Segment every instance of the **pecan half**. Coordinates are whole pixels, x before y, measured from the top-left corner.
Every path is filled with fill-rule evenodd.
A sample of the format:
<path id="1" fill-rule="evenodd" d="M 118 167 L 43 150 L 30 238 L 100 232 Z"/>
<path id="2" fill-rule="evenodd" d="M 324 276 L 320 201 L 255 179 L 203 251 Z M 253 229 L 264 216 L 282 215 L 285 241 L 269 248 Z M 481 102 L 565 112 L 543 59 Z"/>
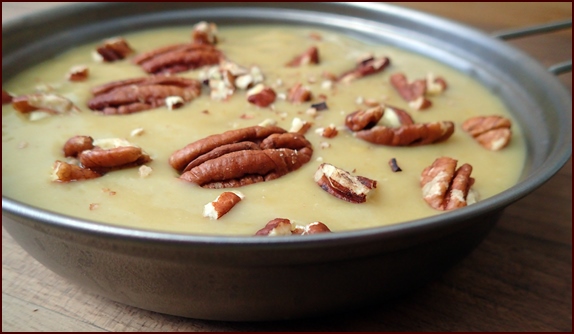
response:
<path id="1" fill-rule="evenodd" d="M 212 45 L 199 43 L 187 43 L 167 46 L 143 53 L 134 57 L 133 62 L 143 68 L 147 73 L 154 74 L 172 74 L 191 70 L 210 65 L 216 65 L 223 60 L 223 54 L 216 48 Z"/>
<path id="2" fill-rule="evenodd" d="M 12 101 L 12 105 L 14 109 L 22 113 L 29 113 L 38 110 L 44 111 L 51 114 L 62 114 L 74 111 L 76 112 L 80 110 L 68 99 L 62 96 L 56 94 L 42 93 L 38 93 L 36 94 L 25 95 L 13 97 Z"/>
<path id="3" fill-rule="evenodd" d="M 68 140 L 64 146 L 64 150 L 71 156 L 77 156 L 81 166 L 98 172 L 102 174 L 114 170 L 138 166 L 142 165 L 153 160 L 141 148 L 134 145 L 125 140 L 116 138 L 93 140 L 87 136 L 76 136 Z M 80 151 L 81 147 L 88 148 Z M 92 148 L 90 148 L 90 140 Z"/>
<path id="4" fill-rule="evenodd" d="M 209 203 L 204 206 L 203 215 L 205 217 L 207 217 L 213 220 L 217 220 L 227 213 L 238 203 L 244 198 L 243 194 L 239 192 L 230 192 L 224 192 L 218 196 L 215 200 Z"/>
<path id="5" fill-rule="evenodd" d="M 171 97 L 178 96 L 186 102 L 189 102 L 201 94 L 201 83 L 194 79 L 170 76 L 153 76 L 148 77 L 129 79 L 116 81 L 93 88 L 92 92 L 94 96 L 88 103 L 88 107 L 92 110 L 102 112 L 105 114 L 127 114 L 157 108 L 166 105 L 166 99 Z"/>
<path id="6" fill-rule="evenodd" d="M 358 63 L 355 69 L 346 72 L 340 75 L 337 79 L 338 82 L 348 83 L 352 81 L 365 76 L 374 74 L 382 71 L 390 64 L 390 60 L 386 57 L 376 58 L 371 57 Z"/>
<path id="7" fill-rule="evenodd" d="M 111 62 L 123 59 L 134 52 L 125 39 L 118 37 L 111 39 L 105 40 L 103 44 L 97 47 L 96 51 L 97 59 L 106 62 Z"/>
<path id="8" fill-rule="evenodd" d="M 212 135 L 192 143 L 170 155 L 169 162 L 173 168 L 183 172 L 179 178 L 206 188 L 225 188 L 242 186 L 254 183 L 273 180 L 299 168 L 310 160 L 313 150 L 310 143 L 300 134 L 287 132 L 281 128 L 273 126 L 262 127 L 256 126 L 228 131 L 221 134 Z"/>
<path id="9" fill-rule="evenodd" d="M 297 67 L 312 64 L 318 64 L 319 62 L 319 54 L 317 46 L 313 46 L 309 48 L 306 51 L 299 55 L 295 57 L 285 65 L 288 67 Z"/>
<path id="10" fill-rule="evenodd" d="M 344 170 L 327 163 L 323 163 L 318 168 L 314 176 L 315 182 L 324 190 L 330 194 L 340 199 L 353 203 L 364 203 L 370 190 L 376 188 L 377 181 L 361 176 L 355 176 Z"/>
<path id="11" fill-rule="evenodd" d="M 84 180 L 90 179 L 97 178 L 102 176 L 102 174 L 87 168 L 61 161 L 57 160 L 53 165 L 52 176 L 52 181 L 61 182 L 65 183 L 68 182 Z"/>
<path id="12" fill-rule="evenodd" d="M 509 144 L 512 134 L 511 129 L 511 122 L 509 119 L 499 116 L 494 115 L 492 116 L 480 116 L 471 118 L 465 121 L 462 125 L 463 130 L 467 132 L 484 147 L 490 150 L 496 151 L 505 147 Z"/>
<path id="13" fill-rule="evenodd" d="M 425 145 L 439 142 L 447 140 L 454 133 L 454 124 L 449 121 L 444 121 L 440 122 L 435 122 L 420 124 L 410 124 L 401 126 L 397 128 L 379 125 L 367 130 L 362 130 L 354 133 L 356 137 L 375 144 L 391 146 L 406 146 Z"/>
<path id="14" fill-rule="evenodd" d="M 451 210 L 472 204 L 474 200 L 469 200 L 469 191 L 474 182 L 474 178 L 470 177 L 472 170 L 472 166 L 468 164 L 464 164 L 457 169 L 456 168 L 458 161 L 449 157 L 440 157 L 433 162 L 433 164 L 425 168 L 421 175 L 420 182 L 422 189 L 422 194 L 425 201 L 432 207 L 437 210 Z"/>

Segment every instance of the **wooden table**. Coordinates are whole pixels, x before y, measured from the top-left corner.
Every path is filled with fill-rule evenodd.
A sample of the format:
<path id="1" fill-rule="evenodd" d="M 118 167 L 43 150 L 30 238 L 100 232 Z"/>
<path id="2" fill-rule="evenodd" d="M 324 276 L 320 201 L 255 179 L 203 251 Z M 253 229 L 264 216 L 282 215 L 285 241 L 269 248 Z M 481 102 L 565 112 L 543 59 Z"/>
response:
<path id="1" fill-rule="evenodd" d="M 446 273 L 439 279 L 397 301 L 359 312 L 321 318 L 287 322 L 239 323 L 195 320 L 163 315 L 119 304 L 101 297 L 72 284 L 49 271 L 24 252 L 3 229 L 2 240 L 2 331 L 365 331 L 572 331 L 572 165 L 570 161 L 546 184 L 530 195 L 506 209 L 501 221 L 478 248 L 461 263 Z M 572 14 L 572 3 L 431 3 L 400 4 L 459 21 L 488 32 L 543 23 L 570 18 Z M 572 31 L 568 30 L 508 42 L 530 54 L 545 66 L 572 58 Z M 2 22 L 8 19 L 65 3 L 10 3 L 2 2 Z M 571 92 L 572 86 L 572 74 L 559 75 L 559 79 Z"/>

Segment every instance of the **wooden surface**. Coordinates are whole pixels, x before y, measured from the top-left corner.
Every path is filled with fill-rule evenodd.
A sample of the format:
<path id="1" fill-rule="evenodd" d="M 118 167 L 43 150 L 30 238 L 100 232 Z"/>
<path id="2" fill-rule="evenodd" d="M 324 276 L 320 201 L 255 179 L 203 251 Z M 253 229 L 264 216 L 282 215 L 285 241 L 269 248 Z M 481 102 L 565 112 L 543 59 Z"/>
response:
<path id="1" fill-rule="evenodd" d="M 115 303 L 69 283 L 46 269 L 23 251 L 3 229 L 2 240 L 2 331 L 303 331 L 572 331 L 572 159 L 549 182 L 527 197 L 507 208 L 500 222 L 478 248 L 461 263 L 427 286 L 397 301 L 359 312 L 322 318 L 288 322 L 242 323 L 204 321 L 163 315 Z M 489 32 L 571 18 L 572 3 L 433 3 L 406 3 L 402 5 L 443 16 Z M 568 30 L 508 42 L 533 56 L 546 66 L 572 58 L 572 31 Z M 64 3 L 10 3 L 2 2 L 2 21 Z M 559 80 L 572 92 L 572 74 L 559 75 Z"/>

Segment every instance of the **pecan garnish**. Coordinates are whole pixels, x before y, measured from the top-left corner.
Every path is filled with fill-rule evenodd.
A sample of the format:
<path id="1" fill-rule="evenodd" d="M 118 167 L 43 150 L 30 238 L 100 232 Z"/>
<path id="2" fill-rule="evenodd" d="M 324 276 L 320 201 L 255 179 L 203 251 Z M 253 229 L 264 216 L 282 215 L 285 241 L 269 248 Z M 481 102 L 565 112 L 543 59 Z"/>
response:
<path id="1" fill-rule="evenodd" d="M 290 61 L 286 64 L 286 66 L 291 67 L 297 67 L 312 64 L 318 64 L 319 62 L 319 54 L 317 46 L 313 46 L 309 48 L 306 51 L 299 55 L 295 57 Z"/>
<path id="2" fill-rule="evenodd" d="M 217 26 L 213 23 L 209 23 L 205 21 L 201 21 L 194 26 L 192 32 L 192 40 L 194 43 L 215 45 L 218 41 L 217 34 Z"/>
<path id="3" fill-rule="evenodd" d="M 382 71 L 391 63 L 388 57 L 374 58 L 372 57 L 361 61 L 358 63 L 355 69 L 346 72 L 339 76 L 337 79 L 338 82 L 348 83 L 354 80 L 365 76 L 374 74 Z"/>
<path id="4" fill-rule="evenodd" d="M 12 105 L 14 109 L 22 113 L 29 113 L 38 110 L 46 112 L 50 114 L 61 114 L 68 113 L 73 111 L 76 112 L 80 110 L 70 100 L 60 95 L 47 93 L 38 93 L 34 94 L 24 95 L 12 98 Z"/>
<path id="5" fill-rule="evenodd" d="M 72 157 L 76 158 L 81 152 L 94 148 L 94 141 L 92 137 L 88 136 L 74 136 L 67 141 L 64 145 L 63 150 L 65 157 Z"/>
<path id="6" fill-rule="evenodd" d="M 282 218 L 275 218 L 267 223 L 264 227 L 256 232 L 255 235 L 262 236 L 275 236 L 298 235 L 307 235 L 321 233 L 332 232 L 324 223 L 320 222 L 315 222 L 305 225 L 299 225 L 293 222 L 288 219 Z"/>
<path id="7" fill-rule="evenodd" d="M 212 135 L 190 144 L 172 154 L 169 160 L 172 167 L 182 173 L 180 178 L 207 188 L 225 188 L 242 186 L 254 183 L 273 180 L 299 168 L 310 160 L 313 150 L 310 143 L 300 134 L 287 132 L 283 129 L 275 126 L 255 126 L 246 128 L 228 131 L 221 134 Z"/>
<path id="8" fill-rule="evenodd" d="M 434 161 L 432 165 L 425 168 L 422 172 L 420 182 L 422 189 L 422 194 L 425 201 L 432 207 L 437 210 L 450 210 L 466 206 L 475 202 L 475 198 L 470 193 L 470 189 L 474 182 L 474 178 L 470 177 L 472 170 L 472 166 L 468 164 L 464 164 L 457 169 L 456 168 L 458 161 L 449 157 L 440 157 Z"/>
<path id="9" fill-rule="evenodd" d="M 117 138 L 112 138 L 108 139 L 93 140 L 93 148 L 82 151 L 77 154 L 78 160 L 83 167 L 88 168 L 103 173 L 119 169 L 128 168 L 142 165 L 152 160 L 148 154 L 144 152 L 141 148 L 132 144 L 125 140 Z"/>
<path id="10" fill-rule="evenodd" d="M 428 73 L 426 79 L 426 93 L 428 94 L 435 95 L 439 94 L 443 92 L 447 89 L 447 84 L 444 78 L 440 77 L 435 77 L 434 73 Z"/>
<path id="11" fill-rule="evenodd" d="M 89 74 L 89 70 L 87 66 L 83 65 L 76 65 L 71 68 L 67 74 L 67 79 L 72 82 L 83 81 L 87 79 Z"/>
<path id="12" fill-rule="evenodd" d="M 223 60 L 223 56 L 221 52 L 212 45 L 199 43 L 187 43 L 167 46 L 143 53 L 133 58 L 133 62 L 143 68 L 147 73 L 154 74 L 172 74 L 191 70 L 210 65 L 216 65 Z"/>
<path id="13" fill-rule="evenodd" d="M 390 76 L 390 80 L 391 84 L 396 90 L 403 99 L 408 102 L 411 107 L 418 110 L 426 109 L 432 105 L 431 101 L 426 98 L 425 95 L 427 91 L 427 84 L 426 80 L 419 79 L 409 82 L 405 74 L 401 73 L 396 73 Z"/>
<path id="14" fill-rule="evenodd" d="M 384 110 L 381 106 L 377 106 L 365 110 L 361 109 L 354 112 L 346 116 L 345 121 L 345 125 L 352 131 L 358 131 L 371 128 L 376 125 L 383 115 Z"/>
<path id="15" fill-rule="evenodd" d="M 308 87 L 304 86 L 300 83 L 299 83 L 289 89 L 287 95 L 287 101 L 291 102 L 292 103 L 300 103 L 309 101 L 312 99 L 312 95 L 311 91 Z"/>
<path id="16" fill-rule="evenodd" d="M 290 132 L 298 133 L 302 135 L 305 135 L 312 125 L 312 123 L 302 120 L 301 119 L 297 117 L 293 119 L 291 127 L 289 131 Z"/>
<path id="17" fill-rule="evenodd" d="M 267 87 L 262 84 L 258 84 L 252 88 L 247 91 L 247 100 L 248 102 L 260 107 L 267 107 L 275 101 L 277 95 L 273 89 L 269 87 Z"/>
<path id="18" fill-rule="evenodd" d="M 318 168 L 314 176 L 315 182 L 324 190 L 330 194 L 340 199 L 353 203 L 364 203 L 370 190 L 376 188 L 377 181 L 361 176 L 355 176 L 344 170 L 327 163 L 323 163 Z"/>
<path id="19" fill-rule="evenodd" d="M 395 172 L 401 172 L 402 170 L 398 165 L 396 158 L 391 158 L 388 163 L 391 168 L 392 171 Z"/>
<path id="20" fill-rule="evenodd" d="M 425 145 L 445 141 L 454 133 L 454 124 L 449 121 L 443 121 L 441 122 L 435 122 L 420 124 L 410 124 L 397 127 L 389 127 L 382 125 L 378 125 L 370 129 L 355 132 L 355 135 L 359 138 L 375 144 L 391 146 L 406 146 Z"/>
<path id="21" fill-rule="evenodd" d="M 229 191 L 221 193 L 214 201 L 209 203 L 204 206 L 203 215 L 205 217 L 207 217 L 213 220 L 217 220 L 227 213 L 238 203 L 244 198 L 243 194 L 239 192 L 233 192 Z"/>
<path id="22" fill-rule="evenodd" d="M 166 105 L 166 99 L 174 96 L 178 96 L 186 102 L 189 102 L 201 94 L 201 83 L 194 79 L 171 76 L 153 76 L 148 77 L 129 79 L 116 81 L 93 88 L 92 92 L 94 96 L 88 103 L 88 106 L 91 110 L 103 112 L 105 114 L 127 114 L 157 108 Z"/>
<path id="23" fill-rule="evenodd" d="M 496 151 L 505 147 L 509 144 L 512 134 L 510 129 L 511 127 L 511 122 L 509 119 L 499 116 L 494 115 L 492 116 L 480 116 L 471 118 L 465 121 L 462 125 L 463 130 L 467 132 L 484 147 L 490 150 Z"/>
<path id="24" fill-rule="evenodd" d="M 125 39 L 118 37 L 110 39 L 104 41 L 103 44 L 97 47 L 95 56 L 97 60 L 100 60 L 106 62 L 111 62 L 124 59 L 129 55 L 134 52 Z"/>
<path id="25" fill-rule="evenodd" d="M 319 135 L 326 138 L 333 138 L 337 136 L 338 135 L 338 131 L 337 127 L 333 124 L 331 124 L 327 127 L 317 128 L 315 132 Z"/>
<path id="26" fill-rule="evenodd" d="M 80 166 L 57 160 L 53 165 L 52 176 L 52 180 L 58 182 L 68 182 L 84 180 L 96 178 L 102 176 L 102 174 L 92 170 L 88 168 L 84 168 Z"/>

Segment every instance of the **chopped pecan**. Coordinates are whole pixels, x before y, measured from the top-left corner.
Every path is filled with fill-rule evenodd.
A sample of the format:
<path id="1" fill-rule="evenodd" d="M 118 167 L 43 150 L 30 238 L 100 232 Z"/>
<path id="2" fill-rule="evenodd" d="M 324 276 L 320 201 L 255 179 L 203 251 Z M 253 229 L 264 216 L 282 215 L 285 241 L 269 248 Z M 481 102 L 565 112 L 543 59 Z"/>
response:
<path id="1" fill-rule="evenodd" d="M 474 182 L 474 178 L 470 177 L 472 170 L 472 166 L 468 164 L 464 164 L 457 169 L 456 168 L 458 161 L 449 157 L 440 157 L 434 161 L 432 165 L 425 168 L 422 172 L 420 182 L 422 189 L 422 194 L 425 201 L 432 207 L 437 210 L 451 210 L 472 204 L 474 200 L 469 199 L 469 191 Z"/>
<path id="2" fill-rule="evenodd" d="M 385 57 L 379 58 L 369 58 L 358 63 L 355 69 L 346 72 L 339 76 L 337 79 L 338 82 L 348 83 L 352 81 L 365 76 L 370 75 L 383 71 L 390 63 L 389 58 Z"/>
<path id="3" fill-rule="evenodd" d="M 93 138 L 89 136 L 75 136 L 69 139 L 68 139 L 63 148 L 65 158 L 66 157 L 72 157 L 76 158 L 81 152 L 94 148 L 93 142 L 94 142 Z"/>
<path id="4" fill-rule="evenodd" d="M 243 194 L 239 192 L 232 192 L 230 191 L 221 193 L 215 200 L 209 203 L 204 206 L 203 215 L 205 217 L 207 217 L 213 220 L 217 220 L 227 213 L 238 203 L 244 198 Z"/>
<path id="5" fill-rule="evenodd" d="M 404 125 L 396 128 L 379 125 L 367 130 L 362 130 L 354 133 L 357 137 L 364 140 L 375 144 L 391 146 L 406 146 L 425 145 L 440 142 L 448 139 L 454 133 L 454 124 L 449 121 L 443 121 L 441 122 L 435 122 L 420 124 L 414 124 Z"/>
<path id="6" fill-rule="evenodd" d="M 127 114 L 157 108 L 166 105 L 166 99 L 176 96 L 180 97 L 184 102 L 189 102 L 201 94 L 201 83 L 194 79 L 170 76 L 153 76 L 151 77 L 138 78 L 116 81 L 93 88 L 92 92 L 94 96 L 88 103 L 88 106 L 91 110 L 103 112 L 105 114 Z"/>
<path id="7" fill-rule="evenodd" d="M 418 79 L 411 82 L 408 81 L 406 75 L 402 73 L 396 73 L 390 76 L 390 80 L 391 84 L 405 101 L 407 101 L 412 108 L 419 110 L 425 109 L 431 106 L 430 100 L 426 99 L 425 95 L 427 91 L 427 84 L 426 80 Z"/>
<path id="8" fill-rule="evenodd" d="M 331 231 L 328 227 L 328 226 L 321 222 L 314 222 L 307 225 L 302 226 L 300 225 L 295 225 L 295 226 L 292 231 L 292 234 L 303 235 L 307 235 L 321 233 L 331 232 Z"/>
<path id="9" fill-rule="evenodd" d="M 263 84 L 258 84 L 252 88 L 247 91 L 247 100 L 248 102 L 260 107 L 267 107 L 275 101 L 276 97 L 276 93 L 272 88 L 264 86 Z"/>
<path id="10" fill-rule="evenodd" d="M 132 61 L 143 68 L 147 73 L 154 74 L 172 74 L 191 70 L 210 65 L 216 65 L 224 59 L 220 50 L 209 44 L 191 43 L 166 46 L 138 55 Z"/>
<path id="11" fill-rule="evenodd" d="M 312 123 L 302 120 L 301 119 L 297 117 L 293 119 L 291 127 L 289 131 L 290 132 L 298 133 L 302 135 L 304 135 L 309 129 L 312 125 Z"/>
<path id="12" fill-rule="evenodd" d="M 494 115 L 490 116 L 480 116 L 471 118 L 465 121 L 462 125 L 463 130 L 467 132 L 484 147 L 490 150 L 496 151 L 505 147 L 509 144 L 512 134 L 510 129 L 511 127 L 511 122 L 509 119 L 499 116 Z"/>
<path id="13" fill-rule="evenodd" d="M 134 52 L 125 39 L 119 37 L 111 39 L 105 40 L 102 45 L 98 46 L 96 50 L 97 59 L 106 62 L 111 62 L 124 59 L 129 55 Z"/>
<path id="14" fill-rule="evenodd" d="M 67 79 L 72 82 L 83 81 L 87 79 L 89 74 L 89 70 L 87 66 L 83 65 L 76 65 L 78 66 L 73 66 L 69 71 L 67 75 Z"/>
<path id="15" fill-rule="evenodd" d="M 434 95 L 439 94 L 443 92 L 447 89 L 447 84 L 444 78 L 440 77 L 435 77 L 433 73 L 428 73 L 426 79 L 426 93 Z"/>
<path id="16" fill-rule="evenodd" d="M 361 176 L 355 176 L 350 173 L 331 164 L 323 163 L 318 168 L 314 176 L 315 182 L 324 190 L 330 194 L 340 199 L 353 203 L 364 203 L 370 190 L 376 188 L 377 181 Z"/>
<path id="17" fill-rule="evenodd" d="M 307 87 L 304 86 L 300 83 L 296 84 L 296 85 L 289 89 L 287 96 L 287 101 L 291 102 L 292 103 L 300 103 L 309 101 L 312 99 L 312 95 L 311 90 Z"/>
<path id="18" fill-rule="evenodd" d="M 38 110 L 44 111 L 51 114 L 62 114 L 74 111 L 80 111 L 69 99 L 59 95 L 47 93 L 38 93 L 36 94 L 25 95 L 14 97 L 12 100 L 12 105 L 14 109 L 22 113 L 29 113 Z"/>
<path id="19" fill-rule="evenodd" d="M 313 46 L 309 48 L 306 51 L 299 55 L 295 57 L 285 65 L 288 67 L 297 67 L 312 64 L 318 64 L 319 62 L 319 54 L 317 46 Z"/>
<path id="20" fill-rule="evenodd" d="M 80 166 L 57 160 L 53 165 L 52 176 L 52 181 L 63 182 L 68 182 L 84 180 L 90 179 L 97 178 L 102 176 L 102 174 L 92 170 L 88 168 L 84 168 Z"/>
<path id="21" fill-rule="evenodd" d="M 2 104 L 7 104 L 12 102 L 13 96 L 4 90 L 2 90 Z"/>
<path id="22" fill-rule="evenodd" d="M 289 219 L 279 218 L 275 218 L 267 223 L 264 227 L 256 232 L 255 235 L 264 236 L 273 236 L 292 235 L 292 225 Z"/>
<path id="23" fill-rule="evenodd" d="M 217 26 L 213 23 L 209 23 L 205 21 L 202 21 L 194 25 L 192 32 L 192 39 L 194 43 L 215 45 L 218 41 L 217 34 Z"/>
<path id="24" fill-rule="evenodd" d="M 327 127 L 321 128 L 316 129 L 316 133 L 323 137 L 328 138 L 333 138 L 337 136 L 338 134 L 338 130 L 334 124 L 332 124 Z"/>
<path id="25" fill-rule="evenodd" d="M 172 154 L 169 160 L 172 167 L 179 171 L 183 171 L 180 178 L 207 188 L 225 188 L 242 186 L 254 183 L 273 180 L 299 168 L 310 160 L 313 151 L 311 145 L 303 136 L 296 133 L 288 133 L 284 129 L 273 126 L 262 127 L 256 126 L 240 129 L 232 130 L 219 134 L 210 136 L 190 144 Z"/>
<path id="26" fill-rule="evenodd" d="M 391 168 L 392 171 L 395 172 L 401 172 L 402 170 L 398 165 L 396 158 L 391 158 L 388 163 Z"/>

